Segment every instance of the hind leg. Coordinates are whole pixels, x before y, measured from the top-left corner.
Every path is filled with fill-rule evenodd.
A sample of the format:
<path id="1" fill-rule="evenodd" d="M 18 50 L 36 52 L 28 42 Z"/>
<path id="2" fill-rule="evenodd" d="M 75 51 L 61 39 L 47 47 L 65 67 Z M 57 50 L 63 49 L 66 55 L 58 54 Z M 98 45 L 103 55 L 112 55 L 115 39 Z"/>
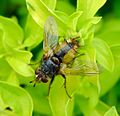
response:
<path id="1" fill-rule="evenodd" d="M 66 76 L 63 74 L 61 74 L 64 79 L 64 85 L 65 91 L 68 97 L 71 98 L 71 97 L 68 92 L 66 86 Z"/>

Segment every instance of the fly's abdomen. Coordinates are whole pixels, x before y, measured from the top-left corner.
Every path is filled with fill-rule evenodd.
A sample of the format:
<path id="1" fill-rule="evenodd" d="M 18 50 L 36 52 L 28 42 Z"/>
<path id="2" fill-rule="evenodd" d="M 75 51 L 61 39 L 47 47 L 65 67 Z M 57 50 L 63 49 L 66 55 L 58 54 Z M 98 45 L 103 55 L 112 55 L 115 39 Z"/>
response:
<path id="1" fill-rule="evenodd" d="M 61 61 L 65 55 L 66 55 L 68 51 L 72 49 L 72 47 L 73 47 L 71 43 L 68 43 L 66 46 L 59 50 L 60 51 L 56 53 L 55 56 L 59 58 Z"/>

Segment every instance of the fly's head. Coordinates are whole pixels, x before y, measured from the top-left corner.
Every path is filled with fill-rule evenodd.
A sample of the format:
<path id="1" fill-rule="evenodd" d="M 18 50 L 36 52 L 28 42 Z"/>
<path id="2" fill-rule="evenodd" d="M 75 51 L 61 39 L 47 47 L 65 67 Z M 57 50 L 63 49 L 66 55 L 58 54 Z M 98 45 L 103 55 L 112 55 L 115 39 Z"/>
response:
<path id="1" fill-rule="evenodd" d="M 43 73 L 41 69 L 39 69 L 35 71 L 36 79 L 32 81 L 30 81 L 30 83 L 34 83 L 34 87 L 36 84 L 37 83 L 41 83 L 39 82 L 47 83 L 48 81 L 48 80 L 47 76 Z"/>
<path id="2" fill-rule="evenodd" d="M 36 76 L 36 80 L 40 82 L 47 83 L 48 81 L 47 77 L 45 75 L 42 71 L 43 70 L 39 69 L 35 71 Z"/>

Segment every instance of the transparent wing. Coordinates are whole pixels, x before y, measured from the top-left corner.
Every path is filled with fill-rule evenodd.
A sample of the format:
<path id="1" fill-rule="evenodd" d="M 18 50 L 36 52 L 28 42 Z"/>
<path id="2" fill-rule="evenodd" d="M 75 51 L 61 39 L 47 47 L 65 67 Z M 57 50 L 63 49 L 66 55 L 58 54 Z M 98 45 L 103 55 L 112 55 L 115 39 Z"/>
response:
<path id="1" fill-rule="evenodd" d="M 100 73 L 98 68 L 96 64 L 95 63 L 87 62 L 83 61 L 85 62 L 78 62 L 77 65 L 73 65 L 71 68 L 69 67 L 64 68 L 63 71 L 65 75 L 75 75 L 88 76 L 94 76 Z"/>
<path id="2" fill-rule="evenodd" d="M 49 16 L 45 24 L 44 29 L 44 37 L 43 48 L 45 52 L 50 52 L 48 51 L 55 47 L 58 41 L 58 31 L 56 22 L 54 18 L 50 16 L 50 18 Z"/>

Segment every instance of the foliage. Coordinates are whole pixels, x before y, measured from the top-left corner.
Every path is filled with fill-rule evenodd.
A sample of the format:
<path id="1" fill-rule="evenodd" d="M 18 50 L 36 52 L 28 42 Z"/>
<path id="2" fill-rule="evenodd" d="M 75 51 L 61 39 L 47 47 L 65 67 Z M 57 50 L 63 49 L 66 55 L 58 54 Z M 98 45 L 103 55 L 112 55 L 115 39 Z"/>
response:
<path id="1" fill-rule="evenodd" d="M 18 8 L 18 14 L 25 14 L 20 17 L 25 19 L 21 21 L 14 17 L 10 18 L 5 17 L 4 11 L 2 13 L 4 16 L 0 16 L 0 69 L 0 115 L 2 116 L 6 115 L 13 116 L 35 116 L 39 115 L 56 116 L 70 116 L 74 115 L 97 116 L 118 116 L 118 114 L 114 102 L 109 104 L 106 93 L 118 82 L 120 73 L 120 61 L 119 56 L 120 42 L 119 35 L 120 27 L 119 29 L 120 20 L 112 18 L 110 20 L 106 17 L 104 22 L 100 17 L 95 15 L 101 7 L 105 4 L 106 0 L 77 0 L 77 2 L 73 4 L 71 0 L 26 0 L 26 2 L 22 0 L 15 1 L 15 0 L 8 1 L 13 5 L 12 7 L 17 4 L 23 6 L 20 10 Z M 33 80 L 35 76 L 34 71 L 36 66 L 29 65 L 33 63 L 39 61 L 43 54 L 42 43 L 44 31 L 44 26 L 45 22 L 49 16 L 54 17 L 57 23 L 59 32 L 59 36 L 64 36 L 68 38 L 80 35 L 80 45 L 83 45 L 85 47 L 80 49 L 81 52 L 86 52 L 84 56 L 78 58 L 74 65 L 81 60 L 93 62 L 97 68 L 97 62 L 100 66 L 100 74 L 90 76 L 86 76 L 82 77 L 81 75 L 75 76 L 67 76 L 67 89 L 72 97 L 71 100 L 66 94 L 63 85 L 64 80 L 59 76 L 56 77 L 51 89 L 49 96 L 48 95 L 48 87 L 49 83 L 45 84 L 41 83 L 34 88 L 29 82 L 29 81 Z M 118 95 L 117 89 L 113 90 L 113 91 L 107 94 L 115 93 L 115 99 Z M 118 9 L 117 11 L 114 7 L 114 11 L 119 18 Z M 25 20 L 27 13 L 28 9 L 28 15 L 26 21 Z M 2 5 L 7 3 L 2 1 Z M 22 22 L 22 27 L 18 24 Z M 116 5 L 119 0 L 116 0 Z M 113 17 L 112 15 L 107 17 Z M 25 6 L 26 3 L 27 10 Z"/>

